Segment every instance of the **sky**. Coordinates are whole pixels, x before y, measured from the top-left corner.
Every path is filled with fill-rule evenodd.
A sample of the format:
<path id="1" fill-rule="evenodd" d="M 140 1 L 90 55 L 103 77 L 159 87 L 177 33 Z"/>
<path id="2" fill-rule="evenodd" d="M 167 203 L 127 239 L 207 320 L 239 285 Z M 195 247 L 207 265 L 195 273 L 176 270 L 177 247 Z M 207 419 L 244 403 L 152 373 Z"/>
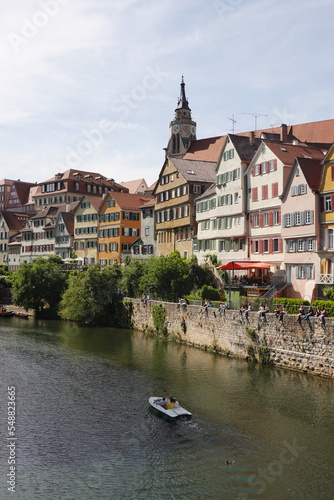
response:
<path id="1" fill-rule="evenodd" d="M 218 136 L 231 132 L 240 132 L 280 125 L 281 123 L 294 124 L 334 118 L 334 68 L 333 61 L 334 31 L 334 0 L 19 0 L 2 2 L 0 25 L 0 52 L 1 74 L 0 99 L 0 179 L 18 179 L 29 182 L 42 182 L 70 168 L 96 172 L 121 182 L 144 178 L 149 186 L 158 178 L 169 136 L 169 122 L 173 120 L 183 74 L 193 119 L 197 124 L 197 139 Z"/>

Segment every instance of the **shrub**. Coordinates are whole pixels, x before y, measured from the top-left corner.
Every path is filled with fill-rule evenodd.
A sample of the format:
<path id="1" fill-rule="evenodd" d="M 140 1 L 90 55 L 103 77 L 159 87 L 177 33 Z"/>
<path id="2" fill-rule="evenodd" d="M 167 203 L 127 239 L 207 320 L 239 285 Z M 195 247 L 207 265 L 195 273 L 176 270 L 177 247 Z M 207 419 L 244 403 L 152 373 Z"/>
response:
<path id="1" fill-rule="evenodd" d="M 259 354 L 259 358 L 262 364 L 271 365 L 272 363 L 272 361 L 270 357 L 270 351 L 267 345 L 261 345 L 258 350 Z"/>
<path id="2" fill-rule="evenodd" d="M 312 306 L 315 310 L 318 306 L 320 309 L 320 310 L 324 309 L 325 307 L 327 316 L 332 317 L 334 317 L 334 301 L 328 300 L 317 300 L 312 302 Z"/>
<path id="3" fill-rule="evenodd" d="M 161 305 L 153 305 L 152 310 L 152 316 L 154 325 L 156 330 L 158 334 L 167 336 L 167 323 L 166 319 L 167 315 L 166 308 Z"/>
<path id="4" fill-rule="evenodd" d="M 297 314 L 299 309 L 301 305 L 304 305 L 309 306 L 310 302 L 306 300 L 300 299 L 280 298 L 276 298 L 274 299 L 273 300 L 273 306 L 278 305 L 280 306 L 285 305 L 287 310 L 288 315 L 289 314 Z"/>
<path id="5" fill-rule="evenodd" d="M 207 299 L 211 301 L 219 301 L 221 297 L 222 293 L 222 290 L 217 289 L 210 286 L 204 285 L 201 289 L 200 293 L 201 295 L 202 300 Z"/>
<path id="6" fill-rule="evenodd" d="M 250 328 L 247 327 L 246 330 L 247 334 L 251 339 L 251 340 L 255 341 L 256 339 L 256 333 L 254 329 Z"/>

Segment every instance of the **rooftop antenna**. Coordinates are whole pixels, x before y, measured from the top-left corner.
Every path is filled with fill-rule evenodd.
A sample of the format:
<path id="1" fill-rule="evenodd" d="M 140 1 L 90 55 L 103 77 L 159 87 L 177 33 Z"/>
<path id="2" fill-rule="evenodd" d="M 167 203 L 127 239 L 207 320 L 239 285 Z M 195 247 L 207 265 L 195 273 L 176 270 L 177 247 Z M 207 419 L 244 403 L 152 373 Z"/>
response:
<path id="1" fill-rule="evenodd" d="M 234 135 L 234 126 L 236 122 L 235 118 L 234 120 L 234 115 L 233 113 L 232 118 L 228 117 L 228 119 L 232 121 L 232 132 Z"/>
<path id="2" fill-rule="evenodd" d="M 256 113 L 258 114 L 252 113 L 241 113 L 243 114 L 252 115 L 254 117 L 255 121 L 255 130 L 257 130 L 257 118 L 261 116 L 263 116 L 267 117 L 267 115 L 263 114 Z"/>

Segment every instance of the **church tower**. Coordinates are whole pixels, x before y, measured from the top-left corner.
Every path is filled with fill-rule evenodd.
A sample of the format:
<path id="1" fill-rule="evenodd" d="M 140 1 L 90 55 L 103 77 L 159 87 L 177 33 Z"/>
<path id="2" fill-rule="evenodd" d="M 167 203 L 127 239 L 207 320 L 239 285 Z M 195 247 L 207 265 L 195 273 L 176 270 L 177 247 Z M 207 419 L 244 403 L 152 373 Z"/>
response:
<path id="1" fill-rule="evenodd" d="M 185 154 L 194 140 L 196 140 L 196 122 L 192 121 L 191 113 L 185 91 L 185 83 L 182 75 L 180 97 L 178 100 L 177 107 L 175 110 L 175 116 L 173 121 L 171 121 L 169 126 L 170 130 L 170 136 L 168 146 L 166 150 L 167 156 L 177 155 L 181 155 Z"/>

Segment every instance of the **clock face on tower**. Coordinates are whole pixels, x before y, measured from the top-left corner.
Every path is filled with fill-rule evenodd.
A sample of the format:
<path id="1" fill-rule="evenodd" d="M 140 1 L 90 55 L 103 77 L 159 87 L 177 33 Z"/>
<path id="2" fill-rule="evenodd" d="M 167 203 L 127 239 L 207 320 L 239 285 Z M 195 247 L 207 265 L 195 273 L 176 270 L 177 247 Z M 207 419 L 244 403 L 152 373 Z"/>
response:
<path id="1" fill-rule="evenodd" d="M 178 124 L 174 124 L 172 128 L 172 130 L 173 134 L 177 134 L 180 130 L 180 126 Z"/>
<path id="2" fill-rule="evenodd" d="M 192 136 L 193 135 L 195 135 L 196 129 L 194 125 L 193 124 L 190 128 Z"/>

